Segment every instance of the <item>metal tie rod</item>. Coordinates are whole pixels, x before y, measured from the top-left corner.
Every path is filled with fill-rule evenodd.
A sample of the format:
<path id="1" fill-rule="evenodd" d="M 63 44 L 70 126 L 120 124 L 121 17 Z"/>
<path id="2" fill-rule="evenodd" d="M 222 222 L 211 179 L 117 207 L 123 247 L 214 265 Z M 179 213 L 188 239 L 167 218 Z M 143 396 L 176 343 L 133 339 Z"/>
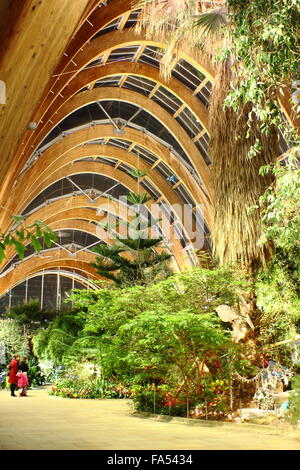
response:
<path id="1" fill-rule="evenodd" d="M 111 122 L 116 128 L 117 129 L 119 130 L 119 128 L 111 117 L 103 107 L 99 101 L 97 101 L 97 103 L 100 108 L 105 114 L 109 119 Z"/>
<path id="2" fill-rule="evenodd" d="M 92 200 L 90 196 L 81 188 L 73 181 L 70 177 L 66 176 L 66 179 L 72 183 L 70 184 L 72 184 L 79 190 L 87 197 L 88 197 L 88 199 Z"/>

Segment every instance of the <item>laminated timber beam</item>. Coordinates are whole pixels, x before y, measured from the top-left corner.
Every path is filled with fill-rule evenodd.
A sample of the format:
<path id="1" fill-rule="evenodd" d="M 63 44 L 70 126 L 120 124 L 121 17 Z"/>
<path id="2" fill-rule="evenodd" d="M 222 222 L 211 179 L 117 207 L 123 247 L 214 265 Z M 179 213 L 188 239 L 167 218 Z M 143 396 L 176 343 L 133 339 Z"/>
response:
<path id="1" fill-rule="evenodd" d="M 212 185 L 210 171 L 207 165 L 196 146 L 192 141 L 188 134 L 172 116 L 168 112 L 155 102 L 140 94 L 134 91 L 112 87 L 102 87 L 96 89 L 84 91 L 74 96 L 62 106 L 53 119 L 52 128 L 73 112 L 89 104 L 99 101 L 123 101 L 140 107 L 149 113 L 159 121 L 170 133 L 176 139 L 187 155 L 194 166 L 199 176 L 203 183 L 210 198 L 212 198 Z"/>
<path id="2" fill-rule="evenodd" d="M 76 152 L 79 158 L 85 151 L 81 144 L 100 137 L 108 138 L 115 137 L 113 130 L 113 126 L 106 124 L 103 125 L 91 127 L 77 131 L 67 136 L 47 149 L 32 166 L 21 176 L 16 184 L 11 188 L 9 201 L 7 201 L 6 210 L 2 211 L 1 227 L 3 231 L 7 231 L 11 224 L 11 215 L 18 213 L 22 210 L 19 205 L 21 201 L 18 194 L 24 194 L 29 193 L 36 186 L 36 182 L 41 178 L 48 174 L 48 166 L 51 170 L 51 165 L 69 152 Z M 189 171 L 162 145 L 145 134 L 135 129 L 129 128 L 125 128 L 123 138 L 151 150 L 168 165 L 172 167 L 174 173 L 179 179 L 183 180 L 190 193 L 192 194 L 197 204 L 200 204 L 207 216 L 208 225 L 209 224 L 212 211 L 211 206 L 193 178 L 191 178 Z"/>
<path id="3" fill-rule="evenodd" d="M 94 262 L 95 255 L 87 252 L 81 252 L 74 256 L 69 256 L 64 249 L 55 249 L 40 255 L 33 256 L 24 260 L 21 264 L 16 264 L 14 268 L 8 271 L 5 275 L 1 277 L 0 290 L 0 296 L 29 276 L 44 269 L 56 268 L 63 268 L 74 269 L 84 275 L 84 276 L 95 280 L 104 279 L 103 277 L 97 274 L 95 269 L 89 263 Z"/>
<path id="4" fill-rule="evenodd" d="M 26 174 L 26 178 L 23 179 L 24 184 L 19 186 L 17 192 L 21 191 L 28 198 L 27 201 L 32 200 L 31 188 L 36 190 L 40 187 L 36 183 L 36 174 L 38 177 L 39 185 L 43 183 L 44 179 L 48 179 L 52 173 L 59 169 L 64 167 L 69 164 L 83 158 L 88 158 L 107 157 L 114 160 L 119 163 L 125 163 L 131 167 L 147 172 L 145 177 L 151 182 L 158 192 L 163 194 L 166 200 L 171 204 L 183 205 L 182 201 L 174 191 L 177 186 L 170 186 L 166 181 L 156 170 L 133 153 L 128 152 L 120 148 L 108 145 L 91 144 L 83 147 L 77 147 L 57 158 L 54 162 L 44 161 L 39 162 L 40 164 L 34 172 L 29 170 Z M 211 227 L 211 215 L 202 204 L 198 203 L 209 228 Z M 46 168 L 46 171 L 39 173 L 39 168 Z M 86 161 L 87 167 L 87 171 L 90 165 Z M 182 184 L 181 179 L 177 184 Z M 116 165 L 114 170 L 117 170 Z"/>
<path id="5" fill-rule="evenodd" d="M 86 220 L 79 220 L 75 218 L 71 218 L 67 219 L 63 218 L 65 219 L 54 221 L 49 223 L 49 225 L 53 231 L 64 230 L 78 230 L 95 236 L 100 238 L 99 243 L 104 242 L 103 241 L 109 245 L 113 244 L 115 240 L 111 238 L 107 239 L 107 234 L 105 230 L 101 227 L 91 223 Z M 173 272 L 179 271 L 178 265 L 173 256 L 169 262 L 171 268 Z M 161 246 L 157 246 L 159 247 L 155 247 L 155 252 L 160 253 L 166 249 Z M 132 260 L 133 258 L 130 253 L 126 253 L 126 258 Z M 116 232 L 119 232 L 118 227 Z"/>
<path id="6" fill-rule="evenodd" d="M 92 220 L 97 223 L 105 220 L 109 221 L 111 217 L 97 216 L 96 211 L 91 216 L 91 211 L 85 207 L 80 206 L 86 206 L 86 201 L 80 203 L 81 196 L 72 197 L 72 208 L 68 209 L 63 209 L 57 201 L 51 203 L 46 207 L 41 209 L 32 215 L 29 220 L 30 223 L 34 221 L 35 217 L 42 218 L 52 228 L 58 227 L 53 224 L 59 224 L 63 225 L 67 223 L 69 228 L 77 226 L 78 218 L 97 228 L 95 234 L 104 237 L 105 234 L 102 228 L 91 223 Z M 183 251 L 179 240 L 174 237 L 174 232 L 171 230 L 170 245 L 174 260 L 173 264 L 175 272 L 188 266 L 189 264 Z M 123 221 L 130 222 L 132 218 L 126 208 L 117 205 L 114 201 L 110 201 L 108 205 L 112 205 L 112 210 L 110 214 L 113 217 L 116 212 Z M 107 201 L 105 198 L 101 198 L 101 203 L 107 208 Z M 116 228 L 116 235 L 122 233 L 122 226 Z M 163 247 L 158 247 L 156 252 L 160 252 Z M 156 236 L 154 232 L 152 236 Z M 94 208 L 92 205 L 89 206 Z"/>
<path id="7" fill-rule="evenodd" d="M 78 33 L 77 37 L 73 40 L 62 59 L 61 63 L 53 76 L 51 83 L 51 92 L 43 102 L 35 118 L 36 122 L 40 121 L 50 105 L 57 95 L 62 92 L 64 88 L 78 72 L 100 56 L 101 51 L 106 52 L 118 47 L 125 47 L 131 45 L 150 45 L 165 49 L 165 44 L 147 40 L 144 34 L 137 34 L 132 28 L 124 30 L 118 30 L 107 33 L 91 41 L 92 37 L 111 21 L 127 13 L 131 2 L 127 0 L 115 0 L 110 2 L 109 8 L 102 8 L 95 12 L 96 18 L 90 18 L 94 28 L 90 28 L 86 23 Z M 203 73 L 208 78 L 213 81 L 216 72 L 212 64 L 207 62 L 204 66 L 199 62 L 199 58 L 193 55 L 189 56 L 178 51 L 178 61 L 181 57 L 186 60 Z M 105 49 L 102 48 L 105 43 Z"/>
<path id="8" fill-rule="evenodd" d="M 46 178 L 37 184 L 34 188 L 31 193 L 25 193 L 20 203 L 16 208 L 18 213 L 22 213 L 28 204 L 39 194 L 52 184 L 61 179 L 67 176 L 71 176 L 77 174 L 92 173 L 109 177 L 117 182 L 120 182 L 132 191 L 137 191 L 140 187 L 143 192 L 146 191 L 134 181 L 132 177 L 121 171 L 101 162 L 93 161 L 76 161 L 61 166 L 58 161 L 58 167 Z M 181 206 L 182 203 L 176 193 L 170 191 L 170 188 L 158 174 L 150 180 L 154 183 L 158 189 L 160 184 L 160 192 L 170 205 Z"/>
<path id="9" fill-rule="evenodd" d="M 73 268 L 97 279 L 102 277 L 95 274 L 94 270 L 90 266 L 85 263 L 94 261 L 94 255 L 90 253 L 81 251 L 73 255 L 69 255 L 62 249 L 55 249 L 31 257 L 16 265 L 14 269 L 10 269 L 6 274 L 1 276 L 0 296 L 15 285 L 30 275 L 43 269 L 67 267 Z M 57 215 L 57 211 L 55 206 L 58 201 L 53 203 L 56 221 L 49 222 L 46 216 L 46 221 L 53 230 L 68 229 L 77 229 L 99 236 L 99 228 L 85 220 L 79 220 L 68 218 L 71 216 L 70 210 L 61 212 L 61 221 Z M 172 266 L 175 271 L 179 269 L 179 265 L 175 263 L 176 255 L 176 247 L 173 254 L 175 259 L 171 259 Z M 181 268 L 188 266 L 186 258 L 184 264 L 181 263 Z M 73 210 L 73 216 L 78 215 L 78 209 Z M 174 239 L 174 244 L 178 246 L 178 241 Z M 43 209 L 49 210 L 50 205 Z M 158 248 L 158 253 L 163 248 Z M 65 213 L 69 211 L 69 217 Z M 81 263 L 84 258 L 85 264 Z M 90 217 L 90 214 L 85 215 Z M 44 212 L 42 210 L 38 212 Z"/>
<path id="10" fill-rule="evenodd" d="M 15 128 L 10 124 L 11 132 L 14 136 L 14 145 L 11 149 L 11 154 L 16 153 L 16 160 L 19 161 L 26 145 L 30 140 L 33 134 L 27 128 L 29 121 L 39 122 L 41 118 L 41 108 L 55 96 L 51 93 L 53 85 L 60 80 L 56 75 L 62 73 L 69 66 L 74 69 L 74 58 L 99 30 L 119 16 L 131 9 L 131 0 L 110 0 L 109 8 L 105 7 L 94 9 L 94 0 L 91 10 L 92 14 L 88 17 L 89 21 L 82 22 L 82 17 L 89 7 L 89 0 L 51 0 L 51 8 L 49 8 L 49 0 L 43 0 L 38 3 L 43 3 L 43 9 L 35 8 L 32 15 L 31 21 L 25 17 L 21 25 L 16 21 L 21 8 L 29 10 L 34 7 L 36 0 L 15 0 L 11 2 L 5 0 L 5 6 L 1 5 L 4 25 L 7 17 L 10 24 L 4 30 L 5 37 L 1 36 L 1 43 L 7 46 L 0 49 L 8 56 L 13 50 L 15 57 L 15 63 L 10 72 L 18 87 L 19 93 L 11 93 L 16 99 L 11 105 L 12 113 L 15 113 L 16 103 L 23 102 L 24 91 L 30 88 L 24 84 L 24 90 L 19 85 L 19 77 L 25 76 L 23 69 L 27 73 L 32 72 L 32 67 L 28 68 L 24 61 L 26 43 L 23 39 L 28 37 L 33 44 L 41 44 L 43 57 L 35 56 L 34 75 L 37 82 L 29 86 L 35 95 L 26 97 L 30 103 L 30 111 L 28 115 L 24 113 L 25 109 L 20 107 L 24 114 L 24 125 L 15 118 L 19 126 Z M 5 193 L 12 184 L 19 171 L 10 164 L 5 169 L 0 167 L 0 186 L 3 182 L 0 194 L 0 206 L 5 198 Z M 19 27 L 19 44 L 13 44 L 3 41 L 11 35 L 11 28 L 15 29 Z M 34 54 L 32 46 L 28 44 L 26 53 L 30 53 L 30 57 Z M 53 67 L 48 74 L 43 87 L 44 76 L 52 63 Z M 55 55 L 57 43 L 60 47 Z M 7 86 L 11 88 L 10 83 L 6 80 Z M 7 127 L 1 126 L 4 132 Z M 2 81 L 2 65 L 0 70 Z M 37 110 L 34 103 L 39 104 Z M 77 19 L 72 19 L 75 13 Z M 6 169 L 11 168 L 9 174 Z M 9 12 L 8 7 L 14 10 Z M 51 51 L 51 59 L 48 52 Z M 32 25 L 34 21 L 34 30 Z"/>
<path id="11" fill-rule="evenodd" d="M 37 195 L 53 183 L 63 178 L 67 175 L 69 176 L 73 174 L 88 173 L 102 174 L 102 175 L 107 176 L 116 181 L 121 183 L 131 191 L 137 191 L 137 185 L 132 178 L 125 173 L 108 165 L 98 162 L 89 162 L 84 161 L 69 164 L 57 170 L 40 184 L 34 190 L 26 202 L 31 202 Z M 171 200 L 170 194 L 166 194 L 162 190 L 163 197 L 172 206 L 175 217 L 179 223 L 190 242 L 192 245 L 191 234 L 189 234 L 182 222 L 182 216 L 183 212 L 181 209 L 181 203 L 178 203 L 178 198 L 174 199 L 175 193 L 170 193 L 174 196 Z M 22 207 L 19 208 L 18 213 L 22 212 L 26 206 L 22 201 Z M 146 205 L 151 213 L 151 202 L 149 201 Z M 168 223 L 165 217 L 162 223 L 166 224 Z M 141 191 L 145 192 L 144 187 Z"/>
<path id="12" fill-rule="evenodd" d="M 64 230 L 78 230 L 95 236 L 100 238 L 99 243 L 104 240 L 108 245 L 112 245 L 114 242 L 113 238 L 107 239 L 107 232 L 101 227 L 94 224 L 87 220 L 82 220 L 75 218 L 74 214 L 73 218 L 64 218 L 60 220 L 52 221 L 48 224 L 53 231 Z M 174 255 L 170 260 L 170 262 L 173 272 L 178 271 L 178 266 L 174 259 Z M 159 246 L 155 248 L 156 253 L 160 253 L 165 249 Z M 127 252 L 126 256 L 129 259 L 133 259 L 131 254 Z M 117 234 L 119 231 L 117 227 Z"/>
<path id="13" fill-rule="evenodd" d="M 109 63 L 104 66 L 92 68 L 84 70 L 73 79 L 65 89 L 62 94 L 58 94 L 56 98 L 34 132 L 31 143 L 35 149 L 38 146 L 49 132 L 52 127 L 50 120 L 53 120 L 53 116 L 60 110 L 61 106 L 82 89 L 88 86 L 90 89 L 94 83 L 99 80 L 116 75 L 121 75 L 125 76 L 132 75 L 149 79 L 166 88 L 182 102 L 195 116 L 200 122 L 209 135 L 209 127 L 208 110 L 180 81 L 172 77 L 168 80 L 164 79 L 157 68 L 141 63 L 137 63 L 129 61 L 123 61 L 121 62 Z"/>
<path id="14" fill-rule="evenodd" d="M 7 7 L 2 13 L 6 25 L 1 34 L 2 52 L 0 66 L 0 76 L 6 85 L 6 104 L 0 106 L 0 152 L 1 156 L 0 165 L 0 184 L 10 179 L 16 162 L 15 155 L 31 119 L 33 112 L 37 111 L 40 101 L 60 59 L 88 4 L 88 0 L 51 0 L 50 5 L 48 0 L 23 0 L 15 2 L 8 2 Z M 17 5 L 19 10 L 15 20 L 9 12 L 11 8 L 15 9 Z M 5 184 L 3 189 L 4 195 L 8 188 Z"/>
<path id="15" fill-rule="evenodd" d="M 50 171 L 53 164 L 59 159 L 72 152 L 78 159 L 88 155 L 89 150 L 81 145 L 90 140 L 102 138 L 107 139 L 116 137 L 114 133 L 114 127 L 109 124 L 104 124 L 76 131 L 49 147 L 27 171 L 19 178 L 18 182 L 11 191 L 11 204 L 14 197 L 19 191 L 23 191 L 22 186 L 29 192 L 31 185 L 35 186 L 36 181 L 43 178 Z M 185 166 L 164 146 L 139 130 L 133 128 L 125 127 L 124 134 L 119 138 L 132 142 L 132 145 L 140 145 L 157 156 L 158 160 L 162 160 L 183 183 L 197 204 L 203 205 L 209 227 L 211 223 L 211 205 L 198 185 Z M 108 155 L 109 149 L 105 150 L 105 145 L 89 144 L 90 151 L 95 155 Z"/>
<path id="16" fill-rule="evenodd" d="M 103 216 L 96 213 L 96 209 L 108 211 L 113 218 L 116 215 L 125 221 L 130 221 L 133 215 L 130 206 L 126 207 L 113 200 L 109 200 L 105 197 L 100 197 L 95 203 L 88 200 L 85 196 L 79 195 L 71 195 L 51 202 L 38 209 L 26 218 L 26 224 L 30 225 L 36 220 L 42 220 L 51 227 L 51 223 L 68 218 L 74 219 L 80 217 L 91 221 L 100 222 L 103 220 Z M 161 213 L 162 228 L 170 226 L 170 237 L 171 251 L 177 264 L 177 270 L 190 266 L 179 239 L 175 236 L 173 225 L 168 222 L 164 213 Z M 6 258 L 0 267 L 1 269 L 15 256 L 15 251 L 9 247 Z M 146 204 L 150 212 L 152 206 L 147 202 Z M 91 213 L 88 208 L 94 209 L 94 214 Z"/>
<path id="17" fill-rule="evenodd" d="M 93 213 L 85 207 L 79 207 L 80 201 L 83 206 L 87 206 L 86 198 L 81 196 L 77 197 L 70 196 L 72 204 L 72 209 L 64 209 L 69 203 L 69 199 L 65 198 L 58 200 L 52 202 L 34 212 L 25 220 L 28 225 L 32 224 L 36 220 L 42 220 L 50 227 L 54 230 L 58 229 L 57 224 L 66 224 L 66 220 L 73 219 L 68 223 L 69 228 L 77 228 L 81 230 L 86 229 L 87 232 L 92 234 L 105 241 L 109 240 L 110 244 L 117 234 L 126 236 L 126 233 L 122 233 L 126 226 L 116 227 L 116 231 L 112 236 L 108 237 L 106 231 L 101 227 L 100 223 L 109 222 L 113 218 L 115 214 L 123 220 L 128 222 L 132 221 L 133 213 L 130 216 L 130 209 L 117 204 L 116 202 L 110 202 L 104 197 L 99 198 L 96 202 L 96 208 L 94 203 L 91 203 L 91 207 L 98 210 Z M 6 254 L 6 258 L 1 267 L 2 269 L 16 254 L 14 247 L 8 247 Z M 111 209 L 109 217 L 101 215 L 96 215 L 102 211 Z M 175 244 L 175 250 L 182 250 L 181 245 Z M 76 208 L 73 207 L 74 203 L 74 198 L 77 204 Z M 153 230 L 151 236 L 155 236 Z M 173 236 L 172 242 L 176 241 Z M 91 224 L 90 221 L 97 222 Z M 85 220 L 80 220 L 81 217 Z M 51 215 L 49 218 L 49 212 Z"/>
<path id="18" fill-rule="evenodd" d="M 110 63 L 97 67 L 87 68 L 73 78 L 62 92 L 58 94 L 38 125 L 31 139 L 31 145 L 36 148 L 48 133 L 51 128 L 49 121 L 65 102 L 87 85 L 91 87 L 98 80 L 115 75 L 134 75 L 152 80 L 158 84 L 164 86 L 187 106 L 193 114 L 197 117 L 209 135 L 209 127 L 208 110 L 180 81 L 173 77 L 168 80 L 165 80 L 158 69 L 149 65 L 141 63 L 129 61 L 123 61 Z M 123 47 L 119 43 L 117 47 Z"/>
<path id="19" fill-rule="evenodd" d="M 163 48 L 164 44 L 148 41 L 144 36 L 142 40 L 140 36 L 130 29 L 122 31 L 115 31 L 94 40 L 84 48 L 80 48 L 76 56 L 63 71 L 61 70 L 62 75 L 56 80 L 44 101 L 42 102 L 38 112 L 33 116 L 31 120 L 39 124 L 42 119 L 42 126 L 44 122 L 43 117 L 57 96 L 63 95 L 65 87 L 69 85 L 73 77 L 81 70 L 94 60 L 99 57 L 99 47 L 103 49 L 101 43 L 105 42 L 106 52 L 121 44 L 122 46 L 139 44 L 152 45 Z M 29 156 L 34 146 L 32 143 L 34 137 L 30 131 L 24 137 L 23 141 L 19 147 L 17 154 L 18 158 L 14 169 L 13 176 L 7 184 L 10 184 L 20 171 L 22 166 Z M 179 54 L 177 59 L 184 58 L 195 66 L 195 67 L 213 80 L 215 70 L 208 71 L 208 64 L 204 68 L 194 59 L 188 56 Z M 102 7 L 98 13 L 101 14 Z M 105 36 L 105 41 L 102 40 Z M 1 193 L 0 194 L 0 202 L 1 200 Z M 111 2 L 109 6 L 111 7 Z"/>

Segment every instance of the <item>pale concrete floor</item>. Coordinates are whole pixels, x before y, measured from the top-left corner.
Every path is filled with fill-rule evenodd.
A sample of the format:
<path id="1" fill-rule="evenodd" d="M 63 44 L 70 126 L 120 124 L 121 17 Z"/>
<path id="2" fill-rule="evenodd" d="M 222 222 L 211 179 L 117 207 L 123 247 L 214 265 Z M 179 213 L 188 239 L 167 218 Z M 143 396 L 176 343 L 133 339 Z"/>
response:
<path id="1" fill-rule="evenodd" d="M 46 388 L 37 390 L 29 390 L 27 398 L 11 397 L 8 390 L 0 391 L 0 450 L 217 450 L 300 450 L 300 430 L 286 430 L 274 427 L 243 424 L 220 423 L 188 424 L 174 420 L 166 422 L 155 419 L 137 417 L 132 415 L 130 400 L 89 400 L 67 399 L 49 396 Z"/>

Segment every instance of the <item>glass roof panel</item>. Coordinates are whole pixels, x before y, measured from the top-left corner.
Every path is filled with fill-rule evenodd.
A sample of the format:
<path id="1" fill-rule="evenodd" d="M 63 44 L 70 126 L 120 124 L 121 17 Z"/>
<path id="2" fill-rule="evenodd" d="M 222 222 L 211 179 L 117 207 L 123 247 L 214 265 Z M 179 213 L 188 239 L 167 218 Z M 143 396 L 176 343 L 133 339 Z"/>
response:
<path id="1" fill-rule="evenodd" d="M 191 138 L 195 136 L 200 133 L 203 129 L 203 128 L 200 122 L 194 115 L 186 106 L 179 114 L 176 118 L 176 119 L 186 131 Z"/>
<path id="2" fill-rule="evenodd" d="M 147 178 L 144 178 L 141 182 L 141 186 L 149 193 L 154 201 L 155 201 L 160 197 L 160 193 L 158 191 L 151 183 Z"/>
<path id="3" fill-rule="evenodd" d="M 84 174 L 71 175 L 70 179 L 63 178 L 52 184 L 38 195 L 24 210 L 21 215 L 28 214 L 38 207 L 53 199 L 63 197 L 72 194 L 83 194 L 78 189 L 77 185 L 84 191 L 94 189 L 102 192 L 106 191 L 114 185 L 116 181 L 106 176 L 95 174 L 84 173 Z M 123 188 L 123 193 L 129 192 Z M 109 193 L 113 195 L 113 190 Z"/>
<path id="4" fill-rule="evenodd" d="M 211 164 L 211 160 L 207 150 L 208 146 L 208 144 L 203 137 L 201 138 L 195 142 L 195 144 L 208 166 L 209 165 Z"/>
<path id="5" fill-rule="evenodd" d="M 122 75 L 115 75 L 117 76 L 106 77 L 102 79 L 97 81 L 94 85 L 94 88 L 99 88 L 105 86 L 119 86 L 119 82 Z"/>
<path id="6" fill-rule="evenodd" d="M 152 166 L 157 160 L 157 157 L 149 151 L 142 147 L 138 145 L 135 145 L 135 146 L 131 151 L 141 158 L 147 163 Z"/>
<path id="7" fill-rule="evenodd" d="M 142 77 L 133 76 L 129 76 L 124 83 L 122 87 L 125 88 L 142 93 L 146 96 L 149 96 L 150 93 L 156 84 L 152 81 L 144 78 Z"/>
<path id="8" fill-rule="evenodd" d="M 176 112 L 179 107 L 176 102 L 171 99 L 168 98 L 163 92 L 163 87 L 160 87 L 151 98 L 151 99 L 159 104 L 165 109 L 172 115 Z"/>

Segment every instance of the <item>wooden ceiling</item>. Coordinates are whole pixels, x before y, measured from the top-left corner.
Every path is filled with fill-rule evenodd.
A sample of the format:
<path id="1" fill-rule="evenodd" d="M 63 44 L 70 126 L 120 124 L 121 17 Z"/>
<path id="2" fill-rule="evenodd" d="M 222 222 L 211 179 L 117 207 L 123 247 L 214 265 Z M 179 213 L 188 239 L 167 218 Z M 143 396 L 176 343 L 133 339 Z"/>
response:
<path id="1" fill-rule="evenodd" d="M 1 28 L 0 39 L 2 53 L 0 57 L 0 79 L 6 83 L 6 104 L 0 106 L 0 186 L 10 173 L 10 167 L 15 154 L 26 132 L 33 113 L 38 107 L 60 59 L 70 40 L 85 16 L 87 8 L 90 9 L 89 0 L 18 0 L 1 2 L 0 18 L 2 19 L 0 24 Z M 9 189 L 5 184 L 5 190 Z"/>
<path id="2" fill-rule="evenodd" d="M 108 122 L 79 130 L 53 144 L 23 173 L 24 165 L 52 129 L 75 110 L 91 102 L 107 99 L 133 103 L 153 116 L 167 128 L 184 150 L 202 183 L 202 187 L 177 157 L 169 151 L 168 145 L 162 145 L 142 129 L 125 127 L 123 138 L 132 142 L 127 152 L 99 146 L 96 155 L 115 157 L 117 163 L 114 169 L 101 165 L 103 172 L 131 187 L 130 177 L 122 175 L 118 168 L 122 161 L 134 165 L 137 156 L 131 152 L 136 144 L 153 152 L 158 159 L 149 169 L 149 180 L 161 193 L 161 199 L 176 201 L 175 190 L 180 184 L 196 204 L 201 204 L 207 227 L 211 227 L 213 194 L 211 188 L 210 168 L 196 146 L 197 140 L 205 133 L 209 134 L 208 123 L 208 109 L 197 98 L 198 91 L 209 81 L 213 82 L 215 72 L 211 64 L 199 64 L 194 56 L 178 56 L 178 61 L 182 59 L 202 77 L 202 82 L 192 90 L 176 77 L 165 83 L 158 70 L 152 63 L 141 64 L 138 59 L 149 44 L 143 35 L 137 36 L 131 27 L 124 28 L 132 13 L 131 0 L 109 0 L 105 2 L 98 0 L 2 0 L 0 4 L 0 39 L 2 46 L 0 53 L 0 79 L 6 83 L 6 105 L 0 105 L 0 207 L 4 208 L 0 214 L 0 226 L 2 230 L 9 230 L 12 215 L 25 209 L 33 189 L 44 185 L 48 180 L 55 181 L 55 168 L 63 177 L 66 170 L 69 174 L 76 157 L 90 156 L 83 147 L 86 142 L 102 137 L 107 144 L 114 136 L 114 127 Z M 129 74 L 149 79 L 156 84 L 150 96 L 143 96 L 136 91 L 122 88 Z M 174 95 L 181 104 L 177 111 L 170 115 L 162 104 L 151 99 L 160 86 Z M 193 137 L 177 122 L 177 117 L 185 108 L 202 126 L 203 130 Z M 135 45 L 139 48 L 132 60 L 109 62 L 109 57 L 113 50 L 122 50 Z M 162 162 L 178 177 L 178 183 L 171 188 L 157 173 L 156 163 Z M 118 86 L 94 88 L 96 81 L 109 76 L 121 76 Z M 173 251 L 179 267 L 183 267 L 187 264 L 184 250 L 178 240 Z M 285 92 L 282 96 L 283 108 L 290 119 L 294 119 L 289 108 L 289 95 Z M 101 68 L 85 68 L 102 54 Z M 70 266 L 83 272 L 81 259 L 73 259 Z M 31 265 L 26 275 L 43 268 L 43 262 Z M 85 162 L 79 165 L 88 173 L 88 167 L 97 164 Z M 29 130 L 29 122 L 37 122 L 36 130 Z M 14 286 L 13 275 L 5 288 Z M 74 226 L 79 223 L 74 212 L 72 216 Z M 114 22 L 114 29 L 101 32 Z M 51 214 L 58 214 L 52 201 Z M 54 265 L 60 266 L 59 253 Z M 163 44 L 150 43 L 159 49 Z M 62 259 L 60 265 L 66 267 L 67 263 Z M 20 269 L 19 281 L 25 273 Z M 72 196 L 65 200 L 71 205 Z M 88 207 L 83 200 L 81 208 Z M 65 217 L 63 210 L 60 220 Z"/>

